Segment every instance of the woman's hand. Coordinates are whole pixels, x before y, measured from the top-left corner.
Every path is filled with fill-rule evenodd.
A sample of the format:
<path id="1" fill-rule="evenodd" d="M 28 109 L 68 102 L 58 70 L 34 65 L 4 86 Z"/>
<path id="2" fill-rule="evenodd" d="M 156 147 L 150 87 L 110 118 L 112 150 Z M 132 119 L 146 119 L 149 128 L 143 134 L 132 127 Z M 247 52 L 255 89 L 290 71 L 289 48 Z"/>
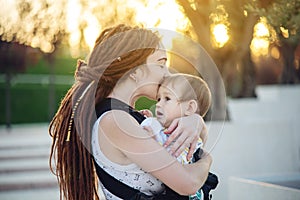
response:
<path id="1" fill-rule="evenodd" d="M 168 128 L 168 130 L 164 132 L 167 134 L 171 134 L 168 139 L 163 146 L 167 147 L 168 146 L 175 140 L 174 144 L 172 144 L 171 149 L 171 153 L 177 157 L 178 156 L 183 152 L 186 147 L 190 148 L 187 157 L 189 161 L 192 157 L 196 147 L 199 137 L 202 139 L 204 145 L 207 139 L 207 131 L 206 126 L 203 119 L 200 115 L 197 114 L 175 119 Z"/>

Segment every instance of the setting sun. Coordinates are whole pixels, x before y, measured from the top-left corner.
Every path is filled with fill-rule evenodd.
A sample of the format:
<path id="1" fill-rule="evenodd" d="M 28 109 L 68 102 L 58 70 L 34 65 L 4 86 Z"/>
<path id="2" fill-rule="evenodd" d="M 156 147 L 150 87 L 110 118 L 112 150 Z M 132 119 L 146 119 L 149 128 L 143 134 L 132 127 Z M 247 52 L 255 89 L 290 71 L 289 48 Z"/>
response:
<path id="1" fill-rule="evenodd" d="M 178 30 L 183 30 L 187 28 L 188 21 L 187 19 L 181 11 L 179 7 L 175 1 L 174 0 L 162 1 L 164 0 L 160 0 L 158 1 L 149 1 L 144 5 L 140 4 L 136 4 L 137 7 L 135 7 L 137 11 L 136 20 L 138 22 L 142 23 L 146 25 L 146 27 L 149 27 L 154 28 L 152 27 L 162 28 L 175 31 L 175 30 L 180 29 Z"/>
<path id="2" fill-rule="evenodd" d="M 228 29 L 226 25 L 224 24 L 215 24 L 214 26 L 213 24 L 211 30 L 212 28 L 213 38 L 213 45 L 218 48 L 220 48 L 224 46 L 227 42 L 229 40 Z"/>
<path id="3" fill-rule="evenodd" d="M 161 0 L 157 1 L 144 1 L 128 0 L 126 2 L 127 8 L 135 10 L 134 21 L 139 24 L 143 24 L 146 28 L 155 28 L 162 36 L 162 40 L 166 47 L 167 48 L 171 48 L 173 38 L 176 34 L 170 33 L 173 31 L 182 31 L 187 29 L 189 22 L 180 9 L 177 3 L 173 0 L 165 1 Z M 93 13 L 96 7 L 103 4 L 93 0 L 83 8 L 79 0 L 72 1 L 68 0 L 67 7 L 67 30 L 70 35 L 69 40 L 69 44 L 71 48 L 71 54 L 73 57 L 77 57 L 79 53 L 80 40 L 82 37 L 90 50 L 94 47 L 94 42 L 102 27 L 99 20 Z M 110 12 L 104 12 L 102 17 L 109 19 L 113 13 Z M 82 34 L 80 31 L 80 27 L 84 21 L 84 29 Z M 118 13 L 120 16 L 125 13 Z M 111 7 L 118 6 L 116 5 L 111 5 Z"/>
<path id="4" fill-rule="evenodd" d="M 146 3 L 139 3 L 136 1 L 129 1 L 130 5 L 135 8 L 136 12 L 135 19 L 137 23 L 140 23 L 149 28 L 155 28 L 162 36 L 162 40 L 166 48 L 171 48 L 173 39 L 174 37 L 178 36 L 178 32 L 176 35 L 175 31 L 185 31 L 188 27 L 189 21 L 182 12 L 179 7 L 175 0 L 170 0 L 166 1 L 162 0 L 156 1 L 149 1 Z"/>

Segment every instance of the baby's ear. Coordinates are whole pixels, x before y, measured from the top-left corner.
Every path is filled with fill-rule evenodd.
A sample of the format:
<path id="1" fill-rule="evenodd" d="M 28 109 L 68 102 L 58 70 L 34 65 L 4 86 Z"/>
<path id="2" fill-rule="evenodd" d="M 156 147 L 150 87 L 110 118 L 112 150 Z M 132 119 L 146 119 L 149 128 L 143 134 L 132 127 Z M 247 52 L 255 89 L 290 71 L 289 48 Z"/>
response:
<path id="1" fill-rule="evenodd" d="M 189 115 L 196 113 L 197 109 L 198 109 L 198 105 L 196 101 L 194 100 L 190 100 L 187 102 L 187 106 L 184 114 L 188 116 Z"/>

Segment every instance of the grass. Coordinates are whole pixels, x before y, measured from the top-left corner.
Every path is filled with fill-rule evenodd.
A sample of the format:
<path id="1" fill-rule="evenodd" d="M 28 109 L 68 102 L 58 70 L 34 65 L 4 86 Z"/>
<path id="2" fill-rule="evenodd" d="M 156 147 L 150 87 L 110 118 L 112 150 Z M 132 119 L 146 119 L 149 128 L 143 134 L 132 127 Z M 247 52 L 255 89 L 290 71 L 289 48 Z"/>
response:
<path id="1" fill-rule="evenodd" d="M 51 109 L 49 105 L 49 85 L 33 84 L 18 84 L 11 87 L 11 124 L 30 123 L 49 122 L 52 117 L 53 117 L 53 113 L 51 113 Z M 56 111 L 62 99 L 66 93 L 70 86 L 62 85 L 55 85 L 55 104 L 53 109 Z M 6 124 L 6 118 L 5 114 L 6 112 L 5 93 L 5 89 L 4 84 L 0 84 L 0 93 L 3 98 L 0 98 L 0 124 Z M 153 112 L 153 106 L 155 102 L 146 98 L 147 97 L 141 97 L 136 103 L 136 109 L 140 110 L 143 109 L 148 109 L 150 108 Z"/>
<path id="2" fill-rule="evenodd" d="M 11 87 L 11 124 L 26 123 L 49 122 L 52 117 L 54 117 L 50 114 L 49 101 L 49 85 L 31 84 L 18 84 Z M 6 111 L 5 96 L 5 91 L 4 84 L 0 84 L 0 93 L 3 94 L 3 98 L 0 98 L 0 124 L 6 124 L 6 119 L 5 115 Z M 60 102 L 63 97 L 69 88 L 71 86 L 67 86 L 55 85 L 55 110 L 57 109 Z"/>
<path id="3" fill-rule="evenodd" d="M 54 96 L 55 100 L 53 108 L 50 108 L 49 103 L 49 92 L 50 86 L 47 84 L 21 84 L 19 83 L 11 86 L 11 124 L 30 123 L 49 122 L 53 115 L 50 110 L 56 111 L 62 99 L 71 85 L 55 85 L 55 94 Z M 76 59 L 68 58 L 57 58 L 54 63 L 53 68 L 54 74 L 59 75 L 68 75 L 73 76 L 75 69 L 76 63 Z M 24 74 L 50 74 L 50 69 L 48 64 L 44 60 L 40 60 L 36 65 L 29 66 Z M 5 83 L 0 83 L 0 92 L 1 96 L 0 101 L 0 125 L 6 123 L 6 104 Z M 136 103 L 136 109 L 140 110 L 143 109 L 154 109 L 153 105 L 155 102 L 148 99 L 142 96 Z"/>
<path id="4" fill-rule="evenodd" d="M 57 109 L 62 98 L 70 87 L 70 85 L 55 85 L 54 108 L 51 109 L 49 105 L 49 91 L 50 87 L 46 84 L 17 84 L 11 86 L 11 123 L 15 124 L 22 123 L 28 123 L 49 122 L 53 115 L 50 110 L 57 110 Z M 57 75 L 68 75 L 73 76 L 74 72 L 76 68 L 76 59 L 68 57 L 57 57 L 53 64 L 53 73 Z M 49 65 L 44 59 L 40 59 L 37 63 L 33 65 L 29 65 L 24 73 L 27 74 L 50 74 L 51 72 Z M 0 92 L 1 96 L 0 101 L 0 124 L 5 124 L 6 122 L 5 84 L 0 82 Z"/>
<path id="5" fill-rule="evenodd" d="M 76 59 L 66 57 L 64 58 L 56 58 L 54 64 L 53 63 L 54 68 L 53 73 L 57 75 L 68 75 L 73 76 L 76 68 Z M 37 64 L 28 66 L 28 67 L 25 73 L 32 74 L 50 74 L 50 68 L 48 63 L 41 59 Z"/>

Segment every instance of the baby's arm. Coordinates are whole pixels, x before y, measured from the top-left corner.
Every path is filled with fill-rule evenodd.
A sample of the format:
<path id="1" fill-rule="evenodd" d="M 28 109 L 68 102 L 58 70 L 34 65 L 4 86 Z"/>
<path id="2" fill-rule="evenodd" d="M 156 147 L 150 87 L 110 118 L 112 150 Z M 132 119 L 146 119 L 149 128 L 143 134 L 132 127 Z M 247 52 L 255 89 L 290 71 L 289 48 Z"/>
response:
<path id="1" fill-rule="evenodd" d="M 163 127 L 156 118 L 151 117 L 147 117 L 141 124 L 141 125 L 144 129 L 153 134 L 153 138 L 161 145 L 163 145 L 165 142 L 167 138 L 167 137 L 163 132 Z"/>
<path id="2" fill-rule="evenodd" d="M 143 109 L 145 110 L 141 110 L 139 111 L 143 116 L 148 117 L 153 117 L 153 115 L 151 111 L 147 109 Z"/>

